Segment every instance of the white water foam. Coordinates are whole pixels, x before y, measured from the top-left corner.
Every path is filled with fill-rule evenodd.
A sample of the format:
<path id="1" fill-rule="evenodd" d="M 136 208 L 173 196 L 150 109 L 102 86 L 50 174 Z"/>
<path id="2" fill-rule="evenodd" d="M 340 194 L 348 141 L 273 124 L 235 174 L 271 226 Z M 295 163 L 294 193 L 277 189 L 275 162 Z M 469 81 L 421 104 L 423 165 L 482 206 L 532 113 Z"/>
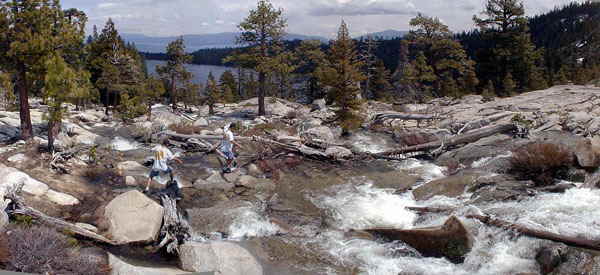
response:
<path id="1" fill-rule="evenodd" d="M 402 160 L 404 161 L 393 162 L 393 164 L 397 169 L 406 171 L 421 178 L 421 181 L 425 183 L 438 179 L 445 177 L 445 175 L 447 168 L 440 166 L 434 164 L 430 162 L 413 159 Z"/>
<path id="2" fill-rule="evenodd" d="M 114 150 L 121 151 L 126 151 L 138 149 L 140 145 L 137 142 L 128 140 L 122 137 L 118 136 L 111 141 L 110 145 Z"/>
<path id="3" fill-rule="evenodd" d="M 236 240 L 251 237 L 258 237 L 275 235 L 281 230 L 277 225 L 273 224 L 265 217 L 257 213 L 253 207 L 244 207 L 236 209 L 236 218 L 229 228 L 229 239 Z"/>
<path id="4" fill-rule="evenodd" d="M 327 231 L 310 241 L 319 245 L 342 264 L 359 267 L 361 274 L 391 274 L 416 275 L 426 274 L 489 275 L 496 274 L 505 275 L 521 273 L 539 273 L 539 267 L 534 258 L 537 250 L 548 241 L 515 235 L 502 229 L 485 226 L 476 221 L 461 218 L 473 234 L 475 240 L 473 248 L 462 264 L 454 264 L 444 259 L 436 258 L 426 258 L 411 254 L 393 253 L 402 244 L 384 243 L 359 239 L 348 239 L 340 231 Z M 479 209 L 473 206 L 464 207 L 464 202 L 457 199 L 438 197 L 419 204 L 436 207 L 455 207 L 459 208 L 456 212 L 460 217 L 467 212 L 478 211 L 493 214 L 498 214 L 498 218 L 562 234 L 596 239 L 600 238 L 600 225 L 597 220 L 600 215 L 600 209 L 596 206 L 600 198 L 600 190 L 572 189 L 563 194 L 541 194 L 528 200 L 517 202 L 503 202 L 491 204 Z M 360 185 L 346 184 L 327 191 L 333 195 L 324 195 L 313 198 L 313 202 L 333 218 L 334 226 L 342 230 L 381 227 L 393 227 L 401 229 L 440 225 L 446 220 L 443 214 L 430 220 L 416 220 L 416 215 L 403 208 L 415 204 L 410 195 L 394 195 L 388 190 L 375 188 L 369 183 Z"/>
<path id="5" fill-rule="evenodd" d="M 323 209 L 327 210 L 329 216 L 333 221 L 333 225 L 339 229 L 345 230 L 352 229 L 361 229 L 379 227 L 410 228 L 416 218 L 416 214 L 405 209 L 406 206 L 411 206 L 415 205 L 415 201 L 410 194 L 401 195 L 394 195 L 392 190 L 380 189 L 372 187 L 372 182 L 366 182 L 366 183 L 358 185 L 352 183 L 334 187 L 330 189 L 331 196 L 323 195 L 316 198 L 311 198 L 314 204 Z"/>

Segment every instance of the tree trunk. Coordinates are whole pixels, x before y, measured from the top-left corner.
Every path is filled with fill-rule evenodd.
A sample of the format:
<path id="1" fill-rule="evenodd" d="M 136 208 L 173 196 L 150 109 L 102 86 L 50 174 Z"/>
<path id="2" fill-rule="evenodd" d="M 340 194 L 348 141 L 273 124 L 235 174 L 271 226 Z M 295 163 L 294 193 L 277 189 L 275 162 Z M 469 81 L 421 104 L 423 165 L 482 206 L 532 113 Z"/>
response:
<path id="1" fill-rule="evenodd" d="M 209 113 L 210 115 L 214 115 L 214 104 L 209 104 Z"/>
<path id="2" fill-rule="evenodd" d="M 33 132 L 30 114 L 30 109 L 28 99 L 28 89 L 27 78 L 24 64 L 20 64 L 18 73 L 18 77 L 17 84 L 19 96 L 20 114 L 20 132 L 22 140 L 29 140 L 33 138 Z"/>
<path id="3" fill-rule="evenodd" d="M 458 135 L 442 140 L 407 147 L 397 150 L 373 154 L 373 157 L 386 159 L 394 155 L 398 155 L 420 151 L 425 151 L 439 148 L 445 146 L 453 146 L 461 144 L 474 142 L 480 139 L 500 133 L 506 132 L 516 129 L 515 125 L 511 124 L 501 124 L 496 126 L 487 127 L 464 134 Z"/>
<path id="4" fill-rule="evenodd" d="M 476 219 L 480 221 L 485 224 L 498 227 L 513 231 L 516 231 L 524 235 L 541 239 L 549 240 L 563 243 L 570 246 L 600 251 L 600 240 L 591 240 L 582 238 L 565 236 L 554 233 L 541 230 L 533 229 L 520 225 L 497 219 L 492 218 L 488 216 L 478 215 L 469 215 L 465 217 L 472 219 Z"/>
<path id="5" fill-rule="evenodd" d="M 266 79 L 266 75 L 264 72 L 260 72 L 259 75 L 259 84 L 258 99 L 258 103 L 259 107 L 258 114 L 259 116 L 263 116 L 266 115 L 265 106 Z"/>
<path id="6" fill-rule="evenodd" d="M 175 77 L 173 74 L 171 77 L 171 82 L 170 97 L 172 105 L 172 110 L 175 111 L 176 109 L 175 91 L 176 87 L 175 81 Z"/>
<path id="7" fill-rule="evenodd" d="M 152 104 L 150 101 L 148 104 L 148 111 L 147 109 L 148 115 L 148 121 L 151 121 L 152 111 Z"/>
<path id="8" fill-rule="evenodd" d="M 60 121 L 62 120 L 57 120 L 50 118 L 48 124 L 48 148 L 49 152 L 54 152 L 55 149 L 54 144 L 56 138 L 60 132 L 62 122 Z"/>

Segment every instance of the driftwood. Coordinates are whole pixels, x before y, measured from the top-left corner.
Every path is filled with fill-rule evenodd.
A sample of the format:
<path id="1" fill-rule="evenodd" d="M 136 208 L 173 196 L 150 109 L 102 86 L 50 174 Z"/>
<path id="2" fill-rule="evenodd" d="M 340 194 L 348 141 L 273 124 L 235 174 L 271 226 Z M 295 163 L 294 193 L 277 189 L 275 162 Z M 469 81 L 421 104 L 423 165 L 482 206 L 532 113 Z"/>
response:
<path id="1" fill-rule="evenodd" d="M 414 120 L 418 121 L 423 120 L 431 120 L 439 118 L 437 115 L 421 114 L 404 113 L 394 112 L 388 112 L 386 113 L 381 113 L 374 115 L 372 120 L 373 124 L 377 124 L 381 123 L 385 120 L 393 119 L 410 120 Z"/>
<path id="2" fill-rule="evenodd" d="M 570 237 L 546 231 L 528 228 L 524 226 L 509 222 L 481 215 L 468 215 L 467 218 L 476 219 L 487 225 L 493 226 L 515 231 L 527 236 L 559 242 L 570 246 L 600 251 L 600 240 L 592 240 L 576 237 Z"/>
<path id="3" fill-rule="evenodd" d="M 163 224 L 160 233 L 162 239 L 160 243 L 156 246 L 156 250 L 166 246 L 168 253 L 179 253 L 179 245 L 184 241 L 190 238 L 191 227 L 189 225 L 187 221 L 177 209 L 176 200 L 166 194 L 161 194 L 162 205 L 164 209 Z"/>
<path id="4" fill-rule="evenodd" d="M 433 213 L 449 213 L 455 211 L 456 209 L 451 208 L 447 208 L 427 207 L 406 207 L 407 210 L 410 210 L 416 212 L 420 214 Z"/>
<path id="5" fill-rule="evenodd" d="M 72 232 L 78 235 L 103 243 L 113 245 L 118 245 L 120 244 L 94 232 L 88 230 L 71 223 L 65 221 L 61 219 L 49 216 L 31 207 L 27 206 L 19 195 L 22 185 L 22 184 L 9 189 L 5 197 L 13 201 L 7 210 L 8 214 L 17 214 L 26 215 L 38 220 L 41 222 L 60 229 Z"/>
<path id="6" fill-rule="evenodd" d="M 515 124 L 500 124 L 500 125 L 482 128 L 481 129 L 464 134 L 453 136 L 445 139 L 418 145 L 406 147 L 398 150 L 391 151 L 374 154 L 371 155 L 375 158 L 386 159 L 392 158 L 397 155 L 404 155 L 410 153 L 428 151 L 449 146 L 454 146 L 466 143 L 476 142 L 474 141 L 500 133 L 507 132 L 516 129 Z"/>

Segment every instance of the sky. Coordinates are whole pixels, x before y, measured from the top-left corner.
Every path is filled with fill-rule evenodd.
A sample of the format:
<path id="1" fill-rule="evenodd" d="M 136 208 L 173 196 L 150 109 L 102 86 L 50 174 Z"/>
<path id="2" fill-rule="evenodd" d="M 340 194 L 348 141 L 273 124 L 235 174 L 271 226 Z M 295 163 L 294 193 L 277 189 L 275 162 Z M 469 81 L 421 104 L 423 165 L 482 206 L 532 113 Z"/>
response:
<path id="1" fill-rule="evenodd" d="M 284 9 L 284 15 L 288 21 L 288 33 L 324 36 L 330 38 L 334 37 L 341 19 L 348 23 L 351 34 L 355 36 L 389 29 L 402 30 L 409 30 L 408 21 L 418 13 L 438 17 L 454 31 L 468 30 L 473 28 L 472 17 L 483 10 L 485 0 L 270 0 L 276 6 Z M 256 0 L 61 0 L 63 8 L 76 8 L 82 10 L 88 15 L 89 21 L 88 25 L 89 29 L 96 24 L 100 30 L 108 18 L 112 18 L 121 33 L 137 33 L 152 36 L 174 36 L 186 34 L 202 34 L 237 31 L 237 24 L 247 15 L 249 10 L 256 6 Z M 524 0 L 527 14 L 532 15 L 546 12 L 557 6 L 566 4 L 574 0 Z"/>

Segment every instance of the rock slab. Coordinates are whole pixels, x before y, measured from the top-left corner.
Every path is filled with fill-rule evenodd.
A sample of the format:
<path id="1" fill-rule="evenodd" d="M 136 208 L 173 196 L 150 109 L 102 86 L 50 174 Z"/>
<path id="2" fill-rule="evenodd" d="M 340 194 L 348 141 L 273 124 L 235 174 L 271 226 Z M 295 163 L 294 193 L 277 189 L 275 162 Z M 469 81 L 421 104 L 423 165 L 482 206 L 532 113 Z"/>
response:
<path id="1" fill-rule="evenodd" d="M 113 240 L 121 243 L 148 242 L 155 240 L 161 226 L 164 208 L 137 190 L 133 190 L 122 194 L 113 199 L 106 207 L 104 216 L 109 226 L 109 233 Z"/>
<path id="2" fill-rule="evenodd" d="M 218 275 L 262 275 L 263 271 L 262 267 L 258 261 L 252 256 L 248 250 L 234 243 L 219 241 L 212 241 L 201 243 L 186 243 L 180 247 L 180 254 L 181 268 L 187 271 L 200 272 L 214 272 Z"/>

